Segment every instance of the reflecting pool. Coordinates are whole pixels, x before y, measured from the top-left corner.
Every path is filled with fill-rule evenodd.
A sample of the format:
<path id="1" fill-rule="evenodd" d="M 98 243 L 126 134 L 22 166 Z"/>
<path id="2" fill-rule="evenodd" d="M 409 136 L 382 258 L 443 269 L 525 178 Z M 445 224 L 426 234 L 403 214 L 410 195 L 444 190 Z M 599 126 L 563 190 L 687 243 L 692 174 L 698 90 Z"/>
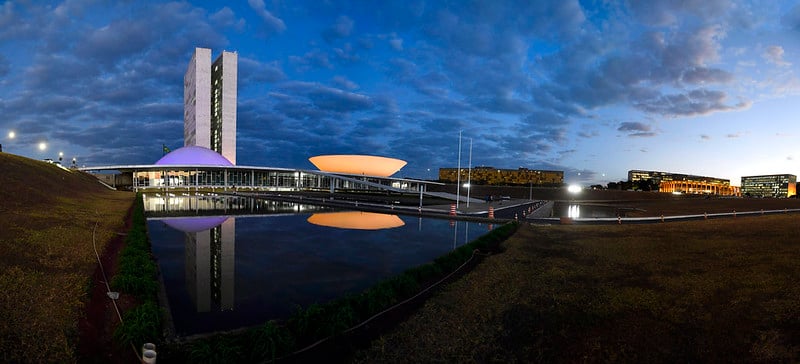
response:
<path id="1" fill-rule="evenodd" d="M 617 217 L 618 213 L 625 217 L 625 212 L 618 209 L 617 207 L 604 205 L 584 204 L 557 202 L 553 205 L 552 217 L 585 218 L 602 218 Z"/>
<path id="2" fill-rule="evenodd" d="M 145 205 L 156 210 L 148 212 L 148 227 L 154 253 L 163 276 L 164 285 L 176 331 L 179 336 L 234 329 L 288 317 L 298 305 L 304 307 L 316 302 L 325 302 L 348 293 L 357 293 L 377 282 L 417 265 L 425 263 L 486 233 L 491 227 L 485 224 L 353 211 L 339 211 L 312 205 L 214 196 L 152 196 L 145 197 Z M 226 210 L 226 215 L 215 214 Z"/>

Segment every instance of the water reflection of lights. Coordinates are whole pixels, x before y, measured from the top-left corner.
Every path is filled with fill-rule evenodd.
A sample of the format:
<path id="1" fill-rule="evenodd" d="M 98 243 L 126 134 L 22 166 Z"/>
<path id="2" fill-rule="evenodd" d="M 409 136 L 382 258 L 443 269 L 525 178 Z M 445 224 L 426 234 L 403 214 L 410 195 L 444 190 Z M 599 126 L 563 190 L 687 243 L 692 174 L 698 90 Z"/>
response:
<path id="1" fill-rule="evenodd" d="M 344 212 L 316 213 L 311 215 L 307 220 L 310 224 L 345 229 L 368 230 L 374 230 L 394 228 L 406 225 L 397 215 L 393 215 L 358 211 L 346 211 Z"/>
<path id="2" fill-rule="evenodd" d="M 568 217 L 571 218 L 580 218 L 580 206 L 578 205 L 569 205 L 568 210 Z"/>

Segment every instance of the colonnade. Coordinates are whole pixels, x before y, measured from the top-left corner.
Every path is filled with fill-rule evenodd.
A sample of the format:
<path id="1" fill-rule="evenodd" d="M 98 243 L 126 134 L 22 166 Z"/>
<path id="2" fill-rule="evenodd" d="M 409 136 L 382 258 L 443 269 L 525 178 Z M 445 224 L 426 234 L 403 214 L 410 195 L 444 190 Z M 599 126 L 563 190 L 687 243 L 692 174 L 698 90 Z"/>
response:
<path id="1" fill-rule="evenodd" d="M 741 196 L 740 188 L 736 186 L 727 185 L 698 181 L 661 181 L 659 187 L 659 192 L 680 192 L 690 194 L 706 194 L 726 196 Z"/>

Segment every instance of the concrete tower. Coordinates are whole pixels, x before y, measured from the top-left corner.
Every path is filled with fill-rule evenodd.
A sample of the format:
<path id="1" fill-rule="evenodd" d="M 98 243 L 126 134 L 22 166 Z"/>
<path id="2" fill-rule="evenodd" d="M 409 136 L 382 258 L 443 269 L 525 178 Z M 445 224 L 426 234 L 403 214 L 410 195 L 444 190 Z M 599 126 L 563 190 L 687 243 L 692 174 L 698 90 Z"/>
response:
<path id="1" fill-rule="evenodd" d="M 184 146 L 201 146 L 213 150 L 222 155 L 232 163 L 236 165 L 236 129 L 237 109 L 238 57 L 237 53 L 224 51 L 212 64 L 211 59 L 211 50 L 206 48 L 196 48 L 188 66 L 184 79 Z"/>

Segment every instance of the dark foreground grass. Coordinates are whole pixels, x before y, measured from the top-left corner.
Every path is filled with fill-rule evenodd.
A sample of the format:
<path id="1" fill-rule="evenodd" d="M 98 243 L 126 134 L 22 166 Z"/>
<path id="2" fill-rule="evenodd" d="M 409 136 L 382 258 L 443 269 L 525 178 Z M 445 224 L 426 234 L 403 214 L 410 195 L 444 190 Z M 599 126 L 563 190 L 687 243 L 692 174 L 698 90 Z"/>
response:
<path id="1" fill-rule="evenodd" d="M 800 241 L 800 214 L 649 225 L 595 226 L 524 226 L 505 243 L 506 251 L 490 258 L 428 303 L 399 328 L 374 341 L 369 349 L 359 353 L 356 362 L 797 362 L 800 358 Z"/>
<path id="2" fill-rule="evenodd" d="M 92 242 L 92 232 L 96 229 L 97 248 L 101 253 L 109 241 L 124 228 L 124 219 L 134 197 L 131 193 L 111 191 L 100 185 L 94 177 L 75 171 L 66 171 L 50 164 L 0 152 L 0 361 L 11 363 L 73 362 L 77 360 L 75 351 L 78 334 L 78 322 L 92 284 L 102 284 L 89 281 L 97 263 Z"/>

